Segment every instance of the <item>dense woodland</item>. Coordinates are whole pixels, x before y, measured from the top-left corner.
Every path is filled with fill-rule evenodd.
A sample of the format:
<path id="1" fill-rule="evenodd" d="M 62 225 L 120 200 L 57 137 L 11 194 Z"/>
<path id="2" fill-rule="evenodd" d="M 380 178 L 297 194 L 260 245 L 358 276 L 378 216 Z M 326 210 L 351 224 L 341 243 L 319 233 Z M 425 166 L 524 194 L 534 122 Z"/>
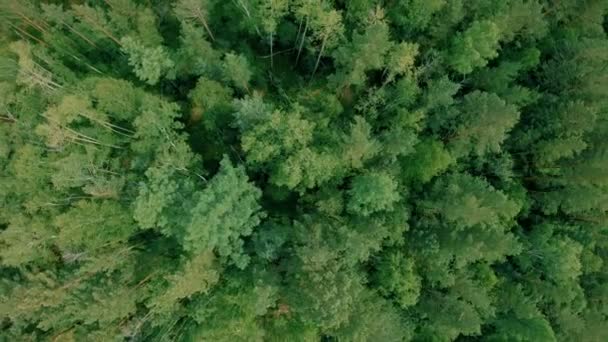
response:
<path id="1" fill-rule="evenodd" d="M 0 341 L 569 341 L 608 342 L 608 0 L 96 0 L 64 1 L 0 0 Z"/>

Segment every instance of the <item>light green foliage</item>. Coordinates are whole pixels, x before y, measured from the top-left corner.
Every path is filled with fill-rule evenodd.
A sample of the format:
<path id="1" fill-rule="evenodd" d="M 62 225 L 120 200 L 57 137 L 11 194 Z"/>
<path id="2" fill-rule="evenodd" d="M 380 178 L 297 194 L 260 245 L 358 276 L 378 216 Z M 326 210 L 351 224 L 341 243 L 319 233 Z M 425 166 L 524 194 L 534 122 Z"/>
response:
<path id="1" fill-rule="evenodd" d="M 213 2 L 208 0 L 178 0 L 174 6 L 174 12 L 178 19 L 182 22 L 192 21 L 203 26 L 210 38 L 214 40 L 214 36 L 208 22 L 209 20 L 209 12 Z"/>
<path id="2" fill-rule="evenodd" d="M 424 338 L 453 340 L 459 335 L 466 336 L 473 336 L 480 335 L 483 321 L 494 316 L 494 297 L 491 291 L 495 284 L 496 278 L 491 274 L 479 274 L 489 270 L 479 266 L 478 270 L 467 272 L 460 272 L 454 286 L 442 292 L 436 291 L 431 291 L 423 296 L 420 301 L 419 309 L 427 315 L 428 319 L 421 327 L 421 334 Z M 438 306 L 442 310 L 437 310 Z"/>
<path id="3" fill-rule="evenodd" d="M 391 81 L 397 76 L 406 75 L 412 72 L 416 58 L 419 52 L 419 46 L 414 43 L 410 43 L 402 42 L 402 43 L 395 45 L 388 55 L 387 68 L 389 70 L 387 78 L 387 82 Z"/>
<path id="4" fill-rule="evenodd" d="M 444 77 L 438 79 L 434 79 L 429 82 L 425 94 L 425 108 L 429 110 L 440 108 L 442 109 L 451 105 L 454 103 L 454 96 L 458 91 L 460 89 L 460 85 L 451 81 L 449 78 L 444 76 Z"/>
<path id="5" fill-rule="evenodd" d="M 335 77 L 336 84 L 340 87 L 352 85 L 357 86 L 361 86 L 366 83 L 366 71 L 381 69 L 384 65 L 385 61 L 385 57 L 392 47 L 393 43 L 389 40 L 389 28 L 386 22 L 379 20 L 372 23 L 366 27 L 364 32 L 355 32 L 351 43 L 340 47 L 334 52 L 334 57 L 339 66 L 338 68 L 339 72 Z"/>
<path id="6" fill-rule="evenodd" d="M 231 97 L 231 91 L 218 82 L 204 77 L 200 77 L 194 89 L 188 94 L 194 106 L 200 107 L 206 111 L 212 111 L 216 106 L 226 105 Z"/>
<path id="7" fill-rule="evenodd" d="M 336 261 L 330 261 L 325 265 L 325 269 L 319 269 L 319 265 L 305 263 L 301 274 L 297 275 L 291 284 L 288 300 L 294 310 L 305 323 L 314 324 L 324 329 L 338 328 L 342 324 L 348 321 L 349 314 L 356 304 L 363 289 L 360 276 L 352 270 L 341 270 Z M 341 301 L 336 301 L 332 298 L 340 292 Z"/>
<path id="8" fill-rule="evenodd" d="M 326 182 L 337 173 L 341 166 L 340 162 L 335 155 L 325 152 L 317 152 L 309 148 L 305 148 L 288 157 L 284 162 L 279 162 L 276 167 L 276 173 L 272 175 L 271 181 L 276 185 L 283 186 L 293 189 L 299 186 L 305 188 L 313 188 L 318 185 Z"/>
<path id="9" fill-rule="evenodd" d="M 499 313 L 493 323 L 496 331 L 488 337 L 492 341 L 499 341 L 508 338 L 517 341 L 524 341 L 532 339 L 540 341 L 556 341 L 555 334 L 550 324 L 546 318 L 536 306 L 534 301 L 531 297 L 527 296 L 521 285 L 515 285 L 511 283 L 500 284 L 498 290 L 501 295 L 497 297 L 498 307 L 503 313 Z"/>
<path id="10" fill-rule="evenodd" d="M 464 174 L 454 174 L 438 178 L 428 193 L 428 199 L 420 204 L 419 211 L 425 215 L 419 222 L 423 230 L 412 230 L 413 237 L 427 240 L 427 244 L 436 243 L 440 245 L 425 249 L 425 263 L 434 268 L 426 277 L 444 284 L 452 284 L 455 280 L 452 268 L 462 268 L 469 264 L 483 260 L 494 262 L 504 260 L 505 256 L 519 253 L 521 249 L 517 239 L 509 230 L 515 216 L 520 210 L 518 204 L 511 200 L 503 193 L 494 189 L 483 180 Z"/>
<path id="11" fill-rule="evenodd" d="M 538 93 L 526 87 L 514 83 L 519 74 L 539 64 L 540 55 L 540 51 L 534 48 L 525 49 L 518 53 L 511 59 L 502 62 L 496 67 L 479 70 L 474 76 L 476 86 L 483 90 L 494 92 L 506 101 L 506 102 L 520 106 L 524 106 L 533 103 L 539 99 Z"/>
<path id="12" fill-rule="evenodd" d="M 288 10 L 289 2 L 285 0 L 256 0 L 254 7 L 257 11 L 259 18 L 261 28 L 267 33 L 275 34 L 280 21 L 287 11 Z"/>
<path id="13" fill-rule="evenodd" d="M 335 0 L 128 0 L 74 1 L 0 0 L 0 323 L 0 341 L 493 341 L 608 341 L 608 119 L 608 74 L 607 2 L 603 0 Z"/>
<path id="14" fill-rule="evenodd" d="M 272 317 L 279 310 L 275 304 L 279 298 L 278 289 L 273 278 L 265 271 L 253 266 L 249 274 L 235 273 L 231 274 L 230 280 L 217 287 L 206 297 L 200 298 L 193 303 L 193 318 L 197 324 L 192 330 L 191 335 L 194 340 L 207 340 L 264 341 L 265 333 L 260 323 L 261 318 L 265 316 Z"/>
<path id="15" fill-rule="evenodd" d="M 265 103 L 261 95 L 256 92 L 251 96 L 247 96 L 242 99 L 236 99 L 234 104 L 236 108 L 236 112 L 232 115 L 235 117 L 234 126 L 243 131 L 249 130 L 253 125 L 260 124 L 268 119 L 273 111 L 271 105 Z"/>
<path id="16" fill-rule="evenodd" d="M 321 50 L 318 54 L 323 55 L 324 49 L 332 49 L 338 44 L 344 33 L 344 27 L 342 23 L 342 17 L 340 12 L 333 9 L 329 9 L 324 6 L 325 2 L 322 2 L 322 5 L 314 7 L 312 17 L 310 21 L 311 29 L 316 40 L 321 42 Z"/>
<path id="17" fill-rule="evenodd" d="M 180 42 L 180 47 L 172 58 L 175 63 L 175 71 L 177 76 L 184 76 L 193 75 L 198 76 L 203 75 L 208 76 L 213 73 L 217 72 L 217 70 L 221 55 L 218 51 L 214 50 L 208 40 L 205 39 L 203 31 L 197 27 L 188 22 L 182 22 L 179 40 Z"/>
<path id="18" fill-rule="evenodd" d="M 23 41 L 19 41 L 10 43 L 9 50 L 18 56 L 18 71 L 16 81 L 16 83 L 32 88 L 35 87 L 42 89 L 44 91 L 55 91 L 62 86 L 55 81 L 54 82 L 52 73 L 48 70 L 44 68 L 34 60 L 34 58 L 31 46 Z"/>
<path id="19" fill-rule="evenodd" d="M 151 45 L 159 45 L 164 41 L 157 29 L 158 23 L 157 23 L 155 14 L 151 8 L 145 8 L 140 10 L 140 12 L 137 16 L 136 29 L 138 33 L 138 36 L 144 44 Z"/>
<path id="20" fill-rule="evenodd" d="M 381 143 L 385 146 L 382 150 L 382 154 L 390 158 L 394 158 L 409 155 L 415 151 L 415 146 L 418 142 L 418 135 L 422 127 L 421 121 L 425 115 L 422 111 L 417 111 L 412 113 L 404 110 L 399 110 L 396 116 L 389 123 L 392 127 L 382 135 L 382 139 Z"/>
<path id="21" fill-rule="evenodd" d="M 371 127 L 362 117 L 356 116 L 353 123 L 351 125 L 349 134 L 344 136 L 343 141 L 344 150 L 342 156 L 346 161 L 347 165 L 355 169 L 363 168 L 365 162 L 375 156 L 379 151 L 379 143 L 371 137 Z"/>
<path id="22" fill-rule="evenodd" d="M 104 201 L 100 203 L 81 201 L 76 204 L 71 210 L 59 216 L 55 219 L 54 224 L 59 233 L 56 239 L 57 246 L 67 252 L 93 251 L 106 244 L 110 244 L 125 241 L 136 228 L 127 211 L 116 203 L 109 201 Z"/>
<path id="23" fill-rule="evenodd" d="M 547 320 L 542 318 L 524 319 L 514 319 L 509 317 L 509 318 L 500 319 L 495 323 L 497 331 L 488 337 L 488 341 L 502 341 L 507 339 L 514 341 L 526 341 L 531 340 L 552 342 L 557 340 Z"/>
<path id="24" fill-rule="evenodd" d="M 312 140 L 312 135 L 315 124 L 301 118 L 297 107 L 293 112 L 286 113 L 280 110 L 273 111 L 270 115 L 266 114 L 267 118 L 244 133 L 241 142 L 243 150 L 247 153 L 248 162 L 254 163 L 263 163 L 268 162 L 276 158 L 286 157 L 303 148 Z"/>
<path id="25" fill-rule="evenodd" d="M 56 232 L 52 225 L 39 220 L 32 219 L 25 216 L 16 216 L 9 222 L 7 226 L 0 235 L 0 241 L 4 246 L 0 255 L 0 259 L 3 265 L 11 266 L 15 267 L 25 265 L 31 262 L 38 261 L 43 262 L 52 258 L 52 252 L 48 242 Z"/>
<path id="26" fill-rule="evenodd" d="M 399 201 L 400 197 L 398 190 L 398 184 L 390 175 L 383 173 L 370 173 L 358 176 L 353 179 L 349 193 L 350 198 L 347 207 L 348 211 L 354 214 L 365 216 L 381 211 L 391 211 L 395 202 Z"/>
<path id="27" fill-rule="evenodd" d="M 134 88 L 132 84 L 123 80 L 108 78 L 93 79 L 94 85 L 90 95 L 95 102 L 96 108 L 101 111 L 107 113 L 118 120 L 132 120 L 137 113 L 139 92 Z"/>
<path id="28" fill-rule="evenodd" d="M 430 139 L 422 141 L 416 145 L 415 152 L 411 155 L 404 159 L 403 163 L 404 177 L 411 181 L 425 183 L 429 181 L 435 176 L 446 170 L 454 161 L 452 157 L 442 144 L 443 143 Z"/>
<path id="29" fill-rule="evenodd" d="M 185 179 L 181 179 L 179 171 L 168 166 L 150 167 L 146 172 L 147 181 L 141 185 L 138 195 L 134 203 L 134 209 L 133 216 L 142 229 L 158 228 L 167 235 L 172 235 L 173 226 L 179 222 L 181 223 L 184 218 L 175 216 L 180 212 L 181 206 L 174 207 L 176 202 L 181 202 L 187 195 L 182 193 L 186 191 L 191 191 L 194 187 L 192 181 Z"/>
<path id="30" fill-rule="evenodd" d="M 591 131 L 598 115 L 595 110 L 587 106 L 581 101 L 562 103 L 552 108 L 555 114 L 552 122 L 543 127 L 547 135 L 547 139 L 538 142 L 535 153 L 537 162 L 542 165 L 550 164 L 562 158 L 567 158 L 572 157 L 584 150 L 587 146 L 585 139 L 585 133 Z"/>
<path id="31" fill-rule="evenodd" d="M 397 25 L 405 29 L 409 33 L 425 30 L 429 25 L 434 14 L 442 9 L 449 1 L 443 0 L 407 0 L 393 3 L 387 10 L 390 19 Z"/>
<path id="32" fill-rule="evenodd" d="M 545 298 L 548 307 L 543 312 L 554 322 L 558 322 L 565 328 L 557 330 L 557 334 L 573 334 L 584 323 L 574 317 L 580 314 L 588 304 L 584 301 L 584 296 L 579 279 L 582 273 L 581 257 L 582 247 L 578 242 L 557 232 L 560 227 L 548 223 L 533 227 L 526 242 L 526 252 L 521 254 L 517 259 L 518 266 L 527 271 L 536 270 L 527 282 L 527 288 L 532 298 Z M 535 282 L 541 277 L 545 279 L 542 286 Z"/>
<path id="33" fill-rule="evenodd" d="M 182 270 L 175 274 L 165 277 L 169 286 L 166 291 L 160 296 L 154 299 L 152 305 L 154 311 L 160 312 L 172 309 L 177 304 L 180 299 L 189 298 L 199 293 L 206 293 L 219 281 L 219 271 L 212 251 L 208 250 L 195 255 L 185 263 Z"/>
<path id="34" fill-rule="evenodd" d="M 166 148 L 167 144 L 172 145 L 170 144 L 181 139 L 175 131 L 183 126 L 183 125 L 175 120 L 178 116 L 178 107 L 173 103 L 165 102 L 154 96 L 144 96 L 145 104 L 143 102 L 139 109 L 140 114 L 133 120 L 134 132 L 131 142 L 131 148 L 135 151 L 141 154 L 151 154 L 162 148 Z"/>
<path id="35" fill-rule="evenodd" d="M 352 341 L 367 341 L 371 339 L 378 339 L 384 341 L 398 342 L 399 341 L 407 341 L 411 339 L 412 329 L 403 320 L 400 315 L 398 310 L 388 301 L 382 299 L 373 292 L 364 292 L 360 297 L 356 304 L 348 323 L 342 326 L 331 334 L 336 338 Z"/>
<path id="36" fill-rule="evenodd" d="M 508 133 L 518 120 L 520 114 L 515 107 L 506 103 L 495 94 L 476 91 L 465 96 L 459 107 L 460 112 L 457 125 L 450 140 L 450 144 L 452 145 L 457 156 L 464 154 L 470 150 L 477 155 L 482 155 L 489 152 L 500 152 L 500 147 L 502 143 L 506 138 Z"/>
<path id="37" fill-rule="evenodd" d="M 420 295 L 421 287 L 421 277 L 417 275 L 414 262 L 406 257 L 400 252 L 391 250 L 384 254 L 381 260 L 378 264 L 377 268 L 377 281 L 381 293 L 385 296 L 389 297 L 394 296 L 397 302 L 401 307 L 406 308 L 416 304 Z"/>
<path id="38" fill-rule="evenodd" d="M 220 115 L 224 114 L 225 108 L 230 106 L 230 100 L 232 97 L 232 90 L 218 82 L 201 76 L 197 82 L 195 88 L 190 91 L 189 96 L 193 106 L 190 119 L 193 121 L 201 120 L 206 128 L 212 129 L 218 126 L 222 119 Z"/>
<path id="39" fill-rule="evenodd" d="M 153 85 L 159 82 L 160 78 L 167 75 L 170 70 L 174 67 L 174 63 L 169 57 L 162 47 L 150 48 L 145 47 L 143 44 L 130 37 L 126 37 L 121 40 L 123 48 L 123 52 L 129 56 L 129 64 L 132 66 L 137 77 L 148 84 Z"/>
<path id="40" fill-rule="evenodd" d="M 222 67 L 225 78 L 231 81 L 234 86 L 240 89 L 244 90 L 248 90 L 249 88 L 248 84 L 252 76 L 252 71 L 249 69 L 251 68 L 248 61 L 244 56 L 240 55 L 236 55 L 232 53 L 229 53 L 225 55 Z"/>
<path id="41" fill-rule="evenodd" d="M 322 149 L 311 146 L 315 124 L 300 117 L 306 109 L 297 105 L 289 112 L 275 110 L 270 113 L 268 107 L 254 97 L 253 102 L 252 100 L 241 102 L 241 110 L 237 115 L 237 120 L 243 125 L 248 121 L 259 122 L 242 134 L 241 145 L 247 156 L 247 162 L 258 168 L 270 170 L 271 182 L 279 186 L 285 186 L 290 189 L 301 188 L 310 188 L 327 181 L 342 167 L 342 161 L 333 153 L 329 153 Z"/>
<path id="42" fill-rule="evenodd" d="M 191 220 L 184 228 L 184 232 L 179 234 L 185 249 L 195 253 L 209 249 L 215 249 L 220 256 L 231 259 L 239 268 L 243 268 L 247 265 L 248 257 L 243 254 L 241 237 L 251 235 L 253 227 L 258 225 L 263 215 L 260 211 L 258 201 L 261 194 L 260 190 L 250 183 L 242 167 L 234 167 L 229 160 L 225 158 L 221 162 L 219 171 L 209 183 L 205 189 L 193 197 L 194 207 L 190 210 Z"/>
<path id="43" fill-rule="evenodd" d="M 449 53 L 446 57 L 450 66 L 459 73 L 464 74 L 469 74 L 476 68 L 487 66 L 488 61 L 498 56 L 498 52 L 500 35 L 500 31 L 496 24 L 490 21 L 476 21 L 468 28 L 454 38 Z"/>
<path id="44" fill-rule="evenodd" d="M 547 24 L 542 15 L 543 5 L 541 1 L 512 0 L 504 3 L 505 12 L 495 16 L 496 24 L 500 31 L 502 36 L 501 40 L 508 42 L 516 38 L 517 35 L 524 35 L 528 36 L 532 39 L 543 37 L 547 31 Z"/>
<path id="45" fill-rule="evenodd" d="M 517 213 L 519 209 L 516 204 L 509 200 L 502 192 L 492 189 L 487 183 L 480 179 L 464 174 L 452 175 L 438 180 L 434 185 L 431 194 L 436 197 L 432 205 L 445 220 L 457 226 L 470 227 L 480 226 L 479 225 L 494 229 L 498 227 L 503 220 L 508 220 L 513 218 Z"/>

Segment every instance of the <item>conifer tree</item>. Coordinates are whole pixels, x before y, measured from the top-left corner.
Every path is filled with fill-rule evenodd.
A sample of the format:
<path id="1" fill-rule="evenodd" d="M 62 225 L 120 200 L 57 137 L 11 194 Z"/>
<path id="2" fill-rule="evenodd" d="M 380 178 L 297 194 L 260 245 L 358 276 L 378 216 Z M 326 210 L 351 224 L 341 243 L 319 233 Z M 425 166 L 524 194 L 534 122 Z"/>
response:
<path id="1" fill-rule="evenodd" d="M 607 2 L 603 0 L 401 0 L 252 0 L 86 1 L 0 0 L 0 323 L 0 341 L 608 341 L 608 151 Z"/>

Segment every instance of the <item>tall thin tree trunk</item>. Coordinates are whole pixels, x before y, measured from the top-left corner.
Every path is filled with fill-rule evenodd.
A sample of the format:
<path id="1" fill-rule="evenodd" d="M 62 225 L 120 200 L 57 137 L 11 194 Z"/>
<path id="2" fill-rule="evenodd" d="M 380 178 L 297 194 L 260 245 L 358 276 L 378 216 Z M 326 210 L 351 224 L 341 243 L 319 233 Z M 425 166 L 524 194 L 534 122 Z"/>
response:
<path id="1" fill-rule="evenodd" d="M 240 1 L 242 0 L 233 0 L 236 4 L 242 8 L 248 18 L 251 19 L 251 15 L 247 7 Z M 258 36 L 262 37 L 261 31 L 259 29 L 257 25 L 258 24 L 254 24 L 256 32 L 257 32 Z"/>
<path id="2" fill-rule="evenodd" d="M 295 65 L 297 65 L 298 64 L 301 53 L 306 36 L 308 26 L 308 22 L 309 20 L 307 16 L 301 40 L 299 46 L 296 60 Z"/>
<path id="3" fill-rule="evenodd" d="M 213 34 L 209 27 L 207 22 L 202 15 L 203 14 L 199 12 L 198 15 L 199 20 L 204 27 L 207 32 L 212 40 L 213 41 L 215 41 L 214 35 Z"/>
<path id="4" fill-rule="evenodd" d="M 320 62 L 321 57 L 323 54 L 325 46 L 327 39 L 327 34 L 323 39 L 321 47 L 315 66 L 311 75 L 311 81 L 314 76 Z"/>
<path id="5" fill-rule="evenodd" d="M 273 66 L 273 58 L 274 60 L 273 53 L 273 34 L 274 33 L 270 32 L 270 51 L 271 67 L 272 70 Z"/>
<path id="6" fill-rule="evenodd" d="M 302 31 L 302 27 L 303 19 L 300 19 L 299 21 L 297 34 L 296 36 L 295 43 L 296 41 L 296 45 L 297 47 L 297 43 L 300 37 L 300 35 Z M 294 47 L 295 49 L 295 46 Z"/>

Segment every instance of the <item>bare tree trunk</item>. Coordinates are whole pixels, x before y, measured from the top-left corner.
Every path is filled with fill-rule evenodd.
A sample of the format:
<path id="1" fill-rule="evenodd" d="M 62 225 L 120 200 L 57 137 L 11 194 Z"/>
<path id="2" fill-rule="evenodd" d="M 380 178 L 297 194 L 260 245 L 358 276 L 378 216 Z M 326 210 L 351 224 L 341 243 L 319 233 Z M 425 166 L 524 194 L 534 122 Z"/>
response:
<path id="1" fill-rule="evenodd" d="M 302 32 L 302 37 L 299 46 L 297 56 L 295 64 L 296 65 L 298 64 L 301 53 L 306 36 L 308 26 L 308 22 L 309 20 L 307 16 L 306 20 L 303 33 Z"/>
<path id="2" fill-rule="evenodd" d="M 315 66 L 311 75 L 311 81 L 313 76 L 314 77 L 315 74 L 317 69 L 320 62 L 321 57 L 324 51 L 325 46 L 327 39 L 327 34 L 323 39 L 323 41 L 321 47 Z"/>
<path id="3" fill-rule="evenodd" d="M 84 14 L 82 14 L 82 18 L 84 19 L 90 24 L 95 27 L 103 33 L 114 42 L 121 47 L 122 47 L 122 43 L 107 30 L 102 26 L 96 23 L 95 21 Z"/>
<path id="4" fill-rule="evenodd" d="M 197 11 L 197 17 L 201 23 L 202 24 L 212 40 L 215 41 L 214 35 L 213 34 L 208 25 L 208 24 L 203 15 L 204 14 L 199 11 Z"/>
<path id="5" fill-rule="evenodd" d="M 272 70 L 273 66 L 273 59 L 274 61 L 273 52 L 273 35 L 271 31 L 270 33 L 270 51 L 271 67 Z"/>
<path id="6" fill-rule="evenodd" d="M 242 8 L 248 18 L 251 19 L 251 15 L 247 7 L 240 1 L 242 0 L 233 0 L 236 4 Z M 261 38 L 262 36 L 262 35 L 256 23 L 255 25 L 255 29 L 257 33 Z"/>

